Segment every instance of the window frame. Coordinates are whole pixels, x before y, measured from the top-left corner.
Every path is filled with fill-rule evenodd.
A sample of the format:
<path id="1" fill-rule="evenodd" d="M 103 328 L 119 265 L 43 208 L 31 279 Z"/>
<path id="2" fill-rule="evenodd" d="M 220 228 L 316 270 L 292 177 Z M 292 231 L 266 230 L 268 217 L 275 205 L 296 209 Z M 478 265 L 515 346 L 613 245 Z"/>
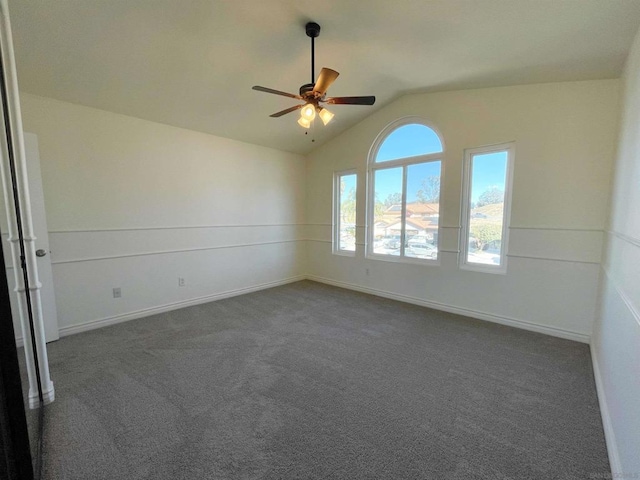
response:
<path id="1" fill-rule="evenodd" d="M 348 250 L 340 249 L 340 224 L 341 220 L 340 209 L 341 204 L 340 191 L 340 181 L 343 176 L 356 175 L 356 218 L 357 218 L 358 178 L 358 174 L 356 169 L 335 171 L 333 181 L 333 207 L 332 230 L 332 254 L 351 257 L 355 256 L 358 248 L 357 239 L 357 220 L 355 224 L 355 236 L 356 240 L 354 250 Z"/>
<path id="2" fill-rule="evenodd" d="M 410 116 L 398 119 L 388 125 L 380 132 L 374 141 L 368 155 L 366 183 L 366 213 L 365 258 L 398 263 L 405 263 L 432 266 L 439 266 L 441 261 L 441 220 L 442 216 L 439 210 L 437 259 L 428 258 L 424 259 L 404 256 L 406 232 L 406 217 L 407 173 L 410 165 L 440 161 L 440 191 L 439 206 L 441 201 L 445 175 L 445 143 L 442 136 L 438 130 L 420 117 Z M 375 171 L 388 169 L 402 167 L 402 184 L 401 227 L 401 237 L 400 256 L 373 253 L 373 249 L 375 228 L 374 224 L 375 204 Z M 419 155 L 384 161 L 376 163 L 376 157 L 381 146 L 388 137 L 396 130 L 408 124 L 419 124 L 431 129 L 437 136 L 442 147 L 442 151 L 429 154 Z"/>
<path id="3" fill-rule="evenodd" d="M 511 214 L 513 183 L 513 175 L 515 159 L 515 141 L 504 143 L 464 149 L 462 176 L 461 223 L 459 242 L 460 255 L 459 260 L 459 268 L 463 270 L 503 275 L 507 273 L 509 235 Z M 472 185 L 471 173 L 473 156 L 488 154 L 506 151 L 507 157 L 502 232 L 500 251 L 500 265 L 493 265 L 468 262 L 470 222 L 470 201 Z"/>

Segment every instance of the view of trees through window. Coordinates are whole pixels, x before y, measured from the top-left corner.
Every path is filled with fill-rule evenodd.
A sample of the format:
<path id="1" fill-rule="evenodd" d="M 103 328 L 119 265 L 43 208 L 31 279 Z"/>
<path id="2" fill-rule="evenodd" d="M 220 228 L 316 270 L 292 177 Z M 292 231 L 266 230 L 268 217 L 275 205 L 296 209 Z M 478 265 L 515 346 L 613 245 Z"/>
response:
<path id="1" fill-rule="evenodd" d="M 438 236 L 442 146 L 439 138 L 431 128 L 420 124 L 407 124 L 392 131 L 379 147 L 372 169 L 373 190 L 370 220 L 372 235 L 369 253 L 399 257 L 434 260 L 438 258 Z"/>
<path id="2" fill-rule="evenodd" d="M 389 126 L 376 142 L 368 165 L 367 206 L 367 255 L 375 258 L 433 261 L 439 258 L 440 199 L 442 178 L 442 162 L 444 150 L 440 137 L 433 129 L 421 123 L 410 123 L 403 119 Z M 496 273 L 506 272 L 509 204 L 512 178 L 514 143 L 505 144 L 465 149 L 464 165 L 462 231 L 459 261 L 461 268 Z M 340 177 L 339 249 L 355 251 L 355 175 L 353 181 Z"/>
<path id="3" fill-rule="evenodd" d="M 466 262 L 470 263 L 500 266 L 502 261 L 502 246 L 505 216 L 505 194 L 507 181 L 508 151 L 503 151 L 470 155 L 470 187 L 468 215 L 468 230 L 467 237 L 468 245 Z"/>
<path id="4" fill-rule="evenodd" d="M 338 195 L 337 242 L 337 249 L 343 251 L 355 251 L 356 233 L 356 205 L 357 175 L 355 174 L 338 175 L 338 186 L 339 190 Z"/>

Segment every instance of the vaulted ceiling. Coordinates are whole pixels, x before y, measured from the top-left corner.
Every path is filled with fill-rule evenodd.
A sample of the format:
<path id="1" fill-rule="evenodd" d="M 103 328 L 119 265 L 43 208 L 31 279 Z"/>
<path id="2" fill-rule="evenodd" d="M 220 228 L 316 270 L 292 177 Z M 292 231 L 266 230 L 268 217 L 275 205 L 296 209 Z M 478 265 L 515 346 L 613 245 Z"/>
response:
<path id="1" fill-rule="evenodd" d="M 640 23 L 640 0 L 295 0 L 56 0 L 9 0 L 20 86 L 21 91 L 292 152 L 307 153 L 403 94 L 506 85 L 619 77 L 628 51 Z M 329 91 L 329 96 L 376 95 L 375 106 L 331 106 L 336 118 L 326 127 L 317 121 L 308 135 L 297 123 L 298 113 L 270 119 L 270 114 L 296 104 L 296 100 L 250 90 L 255 84 L 295 93 L 302 84 L 310 82 L 310 41 L 303 28 L 307 21 L 317 21 L 323 29 L 316 43 L 316 72 L 325 65 L 341 73 Z"/>

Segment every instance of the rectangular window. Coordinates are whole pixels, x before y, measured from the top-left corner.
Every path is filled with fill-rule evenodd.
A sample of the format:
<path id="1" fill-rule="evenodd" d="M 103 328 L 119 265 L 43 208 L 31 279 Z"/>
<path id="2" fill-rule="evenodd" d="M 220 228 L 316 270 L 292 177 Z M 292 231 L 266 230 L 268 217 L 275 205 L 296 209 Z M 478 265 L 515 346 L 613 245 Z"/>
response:
<path id="1" fill-rule="evenodd" d="M 514 143 L 465 150 L 463 173 L 464 177 L 462 211 L 463 226 L 462 224 L 461 268 L 493 273 L 505 273 L 512 183 L 514 154 Z"/>
<path id="2" fill-rule="evenodd" d="M 357 175 L 354 171 L 336 173 L 334 179 L 334 228 L 333 249 L 334 253 L 350 255 L 354 255 L 356 248 L 356 203 L 357 181 Z"/>
<path id="3" fill-rule="evenodd" d="M 372 254 L 405 259 L 411 261 L 429 260 L 433 261 L 438 259 L 438 238 L 441 160 L 416 163 L 409 163 L 389 168 L 376 167 L 373 171 L 373 209 Z"/>
<path id="4" fill-rule="evenodd" d="M 378 254 L 400 256 L 401 252 L 402 218 L 403 168 L 399 167 L 374 171 L 374 194 L 376 199 L 374 209 L 374 229 L 377 233 L 373 246 L 373 253 Z"/>

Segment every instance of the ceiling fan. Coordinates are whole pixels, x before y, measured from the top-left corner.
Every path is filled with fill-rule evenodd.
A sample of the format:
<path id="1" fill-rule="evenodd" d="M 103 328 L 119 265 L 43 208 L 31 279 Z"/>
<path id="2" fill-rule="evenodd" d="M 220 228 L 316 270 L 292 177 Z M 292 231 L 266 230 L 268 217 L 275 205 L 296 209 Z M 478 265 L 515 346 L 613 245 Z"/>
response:
<path id="1" fill-rule="evenodd" d="M 308 22 L 305 27 L 307 36 L 311 38 L 311 83 L 302 85 L 299 90 L 299 95 L 289 93 L 260 86 L 252 86 L 254 90 L 288 97 L 304 101 L 305 103 L 294 106 L 270 115 L 270 117 L 279 117 L 297 110 L 301 110 L 301 116 L 298 122 L 303 128 L 309 128 L 317 113 L 324 125 L 328 124 L 335 115 L 320 104 L 349 105 L 374 105 L 376 96 L 326 97 L 326 92 L 330 85 L 335 81 L 339 74 L 338 72 L 329 68 L 322 68 L 317 80 L 314 84 L 315 75 L 314 68 L 315 59 L 314 40 L 320 33 L 320 25 L 314 22 Z"/>

